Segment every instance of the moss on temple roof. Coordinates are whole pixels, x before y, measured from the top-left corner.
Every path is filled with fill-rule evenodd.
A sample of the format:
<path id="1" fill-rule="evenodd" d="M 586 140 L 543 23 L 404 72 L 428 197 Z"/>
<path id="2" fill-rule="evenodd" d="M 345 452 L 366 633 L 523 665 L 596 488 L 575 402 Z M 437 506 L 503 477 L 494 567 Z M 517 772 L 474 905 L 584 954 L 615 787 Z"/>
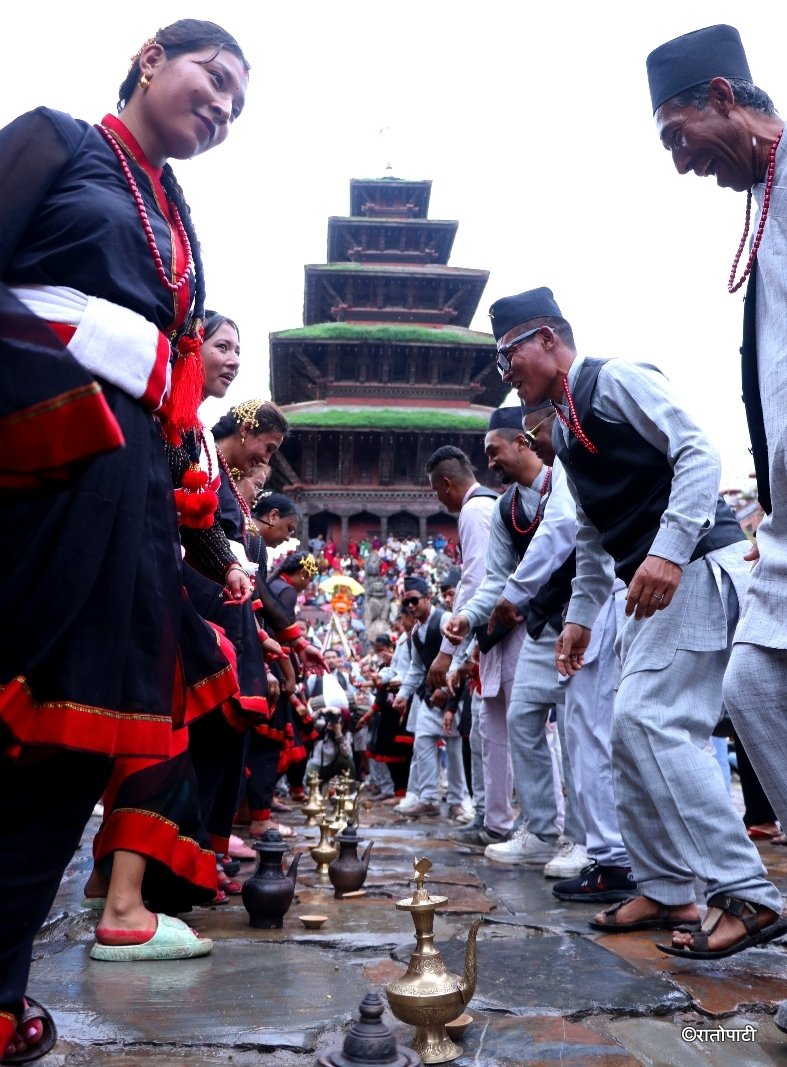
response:
<path id="1" fill-rule="evenodd" d="M 333 261 L 325 264 L 305 264 L 305 272 L 315 274 L 323 274 L 339 271 L 353 271 L 359 274 L 378 273 L 387 273 L 393 276 L 406 275 L 434 277 L 441 276 L 448 278 L 464 278 L 469 281 L 486 282 L 489 272 L 481 269 L 449 266 L 441 263 L 425 264 L 387 262 L 389 263 L 371 263 L 351 261 Z"/>
<path id="2" fill-rule="evenodd" d="M 461 414 L 446 410 L 411 408 L 390 409 L 371 407 L 362 409 L 350 409 L 334 408 L 327 410 L 289 412 L 284 408 L 288 422 L 294 427 L 309 428 L 356 428 L 408 430 L 423 430 L 427 429 L 486 432 L 488 422 L 488 414 Z"/>
<path id="3" fill-rule="evenodd" d="M 320 323 L 305 327 L 282 331 L 271 335 L 274 340 L 283 339 L 287 340 L 354 341 L 365 340 L 383 343 L 401 342 L 405 343 L 489 346 L 495 345 L 492 335 L 470 330 L 441 327 L 432 328 L 406 324 L 375 325 L 339 323 Z"/>

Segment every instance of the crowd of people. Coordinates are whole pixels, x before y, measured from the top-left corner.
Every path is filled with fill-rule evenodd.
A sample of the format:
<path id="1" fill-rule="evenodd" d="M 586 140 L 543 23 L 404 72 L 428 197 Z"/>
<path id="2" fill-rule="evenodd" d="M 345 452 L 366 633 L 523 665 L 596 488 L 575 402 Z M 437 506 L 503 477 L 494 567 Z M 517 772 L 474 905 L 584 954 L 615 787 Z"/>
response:
<path id="1" fill-rule="evenodd" d="M 236 862 L 254 853 L 233 824 L 255 837 L 296 834 L 287 817 L 312 773 L 326 785 L 348 770 L 394 819 L 449 818 L 453 838 L 493 863 L 542 869 L 559 901 L 599 902 L 591 927 L 609 934 L 640 930 L 671 932 L 659 949 L 680 958 L 719 959 L 787 934 L 782 901 L 753 842 L 787 828 L 784 600 L 787 588 L 784 327 L 787 287 L 783 264 L 787 151 L 773 103 L 753 82 L 737 31 L 719 25 L 667 42 L 648 56 L 647 71 L 659 135 L 679 171 L 707 175 L 758 200 L 759 218 L 746 267 L 735 280 L 749 228 L 749 210 L 729 289 L 746 279 L 744 389 L 764 518 L 752 547 L 719 493 L 719 457 L 654 367 L 582 356 L 552 289 L 543 286 L 496 300 L 490 310 L 498 370 L 522 403 L 492 413 L 484 449 L 502 491 L 482 487 L 466 454 L 450 444 L 432 454 L 425 470 L 438 501 L 458 517 L 458 539 L 373 538 L 338 546 L 327 530 L 307 538 L 295 501 L 267 488 L 271 460 L 291 428 L 275 404 L 255 398 L 233 406 L 210 430 L 199 417 L 202 400 L 223 397 L 242 367 L 240 331 L 233 318 L 209 309 L 197 229 L 168 160 L 190 158 L 221 144 L 241 114 L 250 69 L 239 43 L 214 23 L 186 19 L 160 30 L 138 50 L 120 87 L 118 112 L 93 125 L 42 107 L 0 130 L 0 300 L 2 605 L 9 625 L 0 653 L 0 891 L 0 1061 L 26 1063 L 55 1045 L 55 1022 L 27 990 L 32 946 L 92 812 L 103 805 L 84 902 L 100 912 L 90 956 L 104 962 L 191 958 L 210 954 L 213 945 L 177 917 L 197 905 L 219 906 L 240 891 Z M 730 798 L 726 744 L 713 734 L 734 737 L 747 811 L 741 820 Z M 371 627 L 366 602 L 374 579 L 386 608 Z M 272 556 L 297 535 L 305 547 Z M 707 898 L 704 916 L 695 897 L 698 880 Z"/>

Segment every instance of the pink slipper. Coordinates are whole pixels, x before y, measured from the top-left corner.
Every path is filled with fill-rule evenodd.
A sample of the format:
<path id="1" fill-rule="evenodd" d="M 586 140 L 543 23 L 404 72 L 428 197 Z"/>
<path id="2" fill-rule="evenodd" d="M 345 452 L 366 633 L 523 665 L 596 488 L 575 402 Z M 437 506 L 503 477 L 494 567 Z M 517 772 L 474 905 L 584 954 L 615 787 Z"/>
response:
<path id="1" fill-rule="evenodd" d="M 236 835 L 230 835 L 229 842 L 228 853 L 231 858 L 241 860 L 253 860 L 257 858 L 257 852 L 246 844 L 243 839 Z"/>

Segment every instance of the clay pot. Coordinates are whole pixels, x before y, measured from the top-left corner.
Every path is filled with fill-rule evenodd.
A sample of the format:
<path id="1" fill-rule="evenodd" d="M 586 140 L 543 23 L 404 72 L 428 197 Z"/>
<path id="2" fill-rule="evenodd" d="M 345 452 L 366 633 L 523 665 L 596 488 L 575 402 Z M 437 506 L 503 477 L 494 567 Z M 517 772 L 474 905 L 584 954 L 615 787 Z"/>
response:
<path id="1" fill-rule="evenodd" d="M 369 842 L 361 858 L 357 853 L 359 842 L 355 825 L 351 821 L 345 829 L 336 835 L 333 843 L 339 847 L 339 856 L 328 866 L 328 876 L 335 889 L 335 898 L 339 899 L 345 894 L 359 890 L 363 885 L 367 876 L 370 853 L 374 842 Z"/>
<path id="2" fill-rule="evenodd" d="M 282 929 L 284 916 L 290 907 L 294 897 L 297 868 L 301 853 L 296 854 L 286 874 L 282 870 L 281 862 L 283 854 L 290 849 L 277 830 L 268 830 L 252 845 L 260 854 L 258 870 L 243 886 L 242 895 L 243 904 L 249 914 L 251 927 L 263 929 Z"/>

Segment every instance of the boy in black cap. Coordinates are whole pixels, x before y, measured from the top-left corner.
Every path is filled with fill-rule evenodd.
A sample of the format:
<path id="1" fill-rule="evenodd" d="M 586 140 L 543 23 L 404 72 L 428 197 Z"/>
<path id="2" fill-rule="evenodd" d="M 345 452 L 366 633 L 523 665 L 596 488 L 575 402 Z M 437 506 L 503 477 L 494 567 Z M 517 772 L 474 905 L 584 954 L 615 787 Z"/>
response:
<path id="1" fill-rule="evenodd" d="M 754 457 L 760 503 L 767 514 L 758 529 L 756 546 L 749 558 L 758 560 L 752 572 L 724 684 L 724 700 L 757 774 L 783 826 L 787 826 L 787 717 L 784 698 L 787 691 L 787 488 L 787 332 L 784 327 L 787 306 L 787 139 L 782 136 L 784 125 L 768 95 L 754 84 L 740 37 L 732 26 L 710 26 L 663 44 L 647 57 L 647 72 L 659 134 L 679 173 L 716 176 L 717 184 L 748 193 L 744 234 L 729 277 L 728 292 L 736 292 L 748 277 L 744 309 L 743 392 Z M 745 252 L 752 197 L 759 207 L 749 251 Z M 787 1028 L 787 1009 L 782 1008 L 783 1022 Z"/>
<path id="2" fill-rule="evenodd" d="M 449 693 L 442 690 L 430 691 L 427 682 L 427 672 L 442 643 L 441 621 L 445 613 L 442 608 L 433 607 L 429 583 L 421 576 L 411 576 L 404 579 L 403 611 L 413 615 L 416 621 L 411 634 L 412 656 L 408 672 L 393 703 L 394 710 L 405 712 L 408 699 L 412 697 L 407 727 L 415 736 L 407 793 L 414 797 L 413 804 L 406 799 L 393 810 L 412 816 L 430 816 L 440 814 L 439 769 L 437 744 L 441 738 L 445 745 L 447 768 L 447 799 L 450 813 L 454 818 L 462 810 L 467 791 L 464 773 L 461 738 L 456 730 L 444 731 L 443 709 Z"/>
<path id="3" fill-rule="evenodd" d="M 730 801 L 712 755 L 704 749 L 722 708 L 721 682 L 748 573 L 743 532 L 718 494 L 720 467 L 716 453 L 673 396 L 656 368 L 577 355 L 572 332 L 549 290 L 539 289 L 508 299 L 503 309 L 515 323 L 498 340 L 498 357 L 504 356 L 503 377 L 529 406 L 547 398 L 557 413 L 553 441 L 577 502 L 577 574 L 558 647 L 558 668 L 569 677 L 582 668 L 596 614 L 608 596 L 615 574 L 627 583 L 626 622 L 618 639 L 622 668 L 614 715 L 612 745 L 619 823 L 641 895 L 597 915 L 591 926 L 609 933 L 643 929 L 675 929 L 672 945 L 658 946 L 670 954 L 708 959 L 726 956 L 787 933 L 779 890 L 766 880 L 763 865 Z M 709 908 L 702 930 L 693 893 L 697 876 L 705 882 Z"/>

